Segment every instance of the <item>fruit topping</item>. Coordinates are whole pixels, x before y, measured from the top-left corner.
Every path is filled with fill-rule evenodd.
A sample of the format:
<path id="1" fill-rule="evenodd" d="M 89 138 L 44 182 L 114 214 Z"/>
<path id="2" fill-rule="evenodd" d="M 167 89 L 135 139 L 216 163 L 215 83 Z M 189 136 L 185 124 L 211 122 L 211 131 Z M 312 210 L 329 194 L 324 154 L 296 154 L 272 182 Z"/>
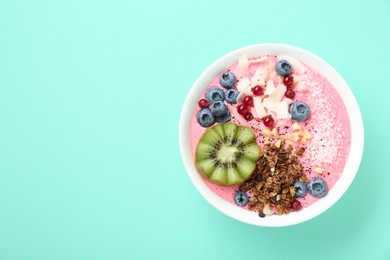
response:
<path id="1" fill-rule="evenodd" d="M 263 118 L 263 122 L 266 127 L 273 128 L 275 123 L 274 118 L 273 120 L 272 116 L 266 116 L 264 117 Z"/>
<path id="2" fill-rule="evenodd" d="M 229 71 L 222 73 L 222 75 L 220 77 L 219 81 L 222 87 L 229 89 L 233 87 L 236 82 L 236 78 L 234 74 Z"/>
<path id="3" fill-rule="evenodd" d="M 226 91 L 224 95 L 225 101 L 230 104 L 233 104 L 237 102 L 238 92 L 238 91 L 234 89 L 230 89 Z"/>
<path id="4" fill-rule="evenodd" d="M 306 120 L 309 116 L 310 114 L 310 110 L 308 105 L 304 102 L 295 102 L 291 104 L 290 109 L 290 113 L 293 119 L 294 119 L 301 122 L 302 121 Z"/>
<path id="5" fill-rule="evenodd" d="M 217 116 L 215 119 L 216 122 L 221 123 L 225 123 L 231 121 L 231 115 L 229 111 L 225 111 L 227 112 L 225 114 L 221 116 Z"/>
<path id="6" fill-rule="evenodd" d="M 227 107 L 223 101 L 217 101 L 213 103 L 212 102 L 211 108 L 211 112 L 216 116 L 222 116 L 226 113 L 227 109 Z"/>
<path id="7" fill-rule="evenodd" d="M 283 79 L 283 84 L 287 87 L 291 87 L 293 85 L 294 81 L 294 79 L 292 75 L 287 75 L 289 76 L 285 76 Z"/>
<path id="8" fill-rule="evenodd" d="M 298 200 L 294 200 L 291 205 L 291 210 L 294 211 L 298 211 L 302 209 L 302 205 L 301 204 Z"/>
<path id="9" fill-rule="evenodd" d="M 295 195 L 297 198 L 301 198 L 305 197 L 305 196 L 307 193 L 307 188 L 305 183 L 300 181 L 298 181 L 294 183 Z"/>
<path id="10" fill-rule="evenodd" d="M 289 88 L 288 88 L 285 93 L 286 98 L 293 99 L 294 99 L 295 95 L 295 91 Z"/>
<path id="11" fill-rule="evenodd" d="M 199 124 L 203 127 L 207 127 L 212 126 L 215 122 L 215 117 L 214 115 L 209 108 L 203 108 L 205 109 L 201 109 L 197 114 L 196 118 Z"/>
<path id="12" fill-rule="evenodd" d="M 257 143 L 255 134 L 251 128 L 238 125 L 234 123 L 219 124 L 207 129 L 198 143 L 195 154 L 195 160 L 196 166 L 201 175 L 211 182 L 226 186 L 234 185 L 242 182 L 249 178 L 255 170 L 257 161 L 260 156 L 260 149 Z"/>
<path id="13" fill-rule="evenodd" d="M 252 113 L 248 112 L 250 113 L 248 113 L 244 116 L 245 120 L 250 121 L 254 119 L 252 118 L 254 118 Z"/>
<path id="14" fill-rule="evenodd" d="M 209 103 L 206 99 L 200 99 L 198 103 L 198 106 L 201 108 L 208 108 L 210 104 Z"/>
<path id="15" fill-rule="evenodd" d="M 237 111 L 240 115 L 244 116 L 249 113 L 250 113 L 249 108 L 244 105 L 245 104 L 241 104 L 237 106 Z"/>
<path id="16" fill-rule="evenodd" d="M 327 194 L 328 190 L 326 182 L 321 178 L 318 177 L 311 180 L 307 183 L 307 187 L 309 191 L 310 194 L 314 197 L 320 198 L 325 196 Z"/>
<path id="17" fill-rule="evenodd" d="M 263 88 L 260 86 L 258 85 L 253 88 L 252 89 L 253 94 L 256 96 L 260 96 L 264 94 Z"/>
<path id="18" fill-rule="evenodd" d="M 208 89 L 205 94 L 205 97 L 210 104 L 211 104 L 217 101 L 223 101 L 224 99 L 224 94 L 223 90 L 217 87 L 212 87 Z"/>
<path id="19" fill-rule="evenodd" d="M 286 60 L 281 60 L 276 63 L 275 69 L 278 75 L 279 74 L 281 76 L 285 76 L 290 74 L 292 70 L 292 68 L 291 63 Z"/>
<path id="20" fill-rule="evenodd" d="M 245 206 L 248 202 L 249 198 L 247 194 L 245 192 L 239 191 L 234 194 L 234 199 L 235 203 L 239 206 Z"/>
<path id="21" fill-rule="evenodd" d="M 245 98 L 244 96 L 243 103 L 244 105 L 248 107 L 253 107 L 253 97 L 251 96 L 246 96 Z"/>

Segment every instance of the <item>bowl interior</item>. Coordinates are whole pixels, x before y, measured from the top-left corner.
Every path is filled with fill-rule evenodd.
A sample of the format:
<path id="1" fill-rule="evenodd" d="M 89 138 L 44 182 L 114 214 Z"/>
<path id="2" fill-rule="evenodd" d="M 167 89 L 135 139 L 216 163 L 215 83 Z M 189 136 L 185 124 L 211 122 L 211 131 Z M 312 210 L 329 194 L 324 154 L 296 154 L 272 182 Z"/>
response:
<path id="1" fill-rule="evenodd" d="M 179 140 L 182 158 L 184 164 L 188 174 L 195 187 L 210 204 L 225 214 L 237 220 L 253 225 L 274 227 L 279 226 L 286 226 L 301 223 L 317 216 L 334 204 L 346 191 L 352 182 L 358 170 L 363 152 L 364 136 L 363 123 L 359 107 L 353 94 L 345 81 L 333 67 L 317 56 L 307 51 L 297 47 L 281 44 L 258 44 L 242 48 L 229 53 L 219 59 L 209 66 L 199 77 L 193 85 L 185 101 L 181 114 L 179 128 Z M 237 61 L 239 56 L 244 53 L 249 57 L 267 54 L 291 56 L 305 63 L 324 76 L 333 86 L 337 86 L 337 90 L 346 106 L 351 126 L 351 145 L 350 150 L 344 170 L 337 182 L 325 197 L 306 208 L 300 211 L 278 216 L 276 215 L 263 218 L 259 218 L 256 212 L 252 212 L 238 207 L 227 202 L 219 197 L 208 188 L 197 171 L 194 164 L 191 153 L 190 138 L 190 126 L 192 115 L 198 100 L 204 89 L 215 76 L 223 71 L 229 66 Z"/>

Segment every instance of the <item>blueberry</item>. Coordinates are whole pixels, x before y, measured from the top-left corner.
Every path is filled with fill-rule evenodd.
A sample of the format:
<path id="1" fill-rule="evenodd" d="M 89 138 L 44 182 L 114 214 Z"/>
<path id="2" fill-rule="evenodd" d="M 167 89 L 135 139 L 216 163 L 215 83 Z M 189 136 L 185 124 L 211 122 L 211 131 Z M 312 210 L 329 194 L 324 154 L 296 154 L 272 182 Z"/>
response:
<path id="1" fill-rule="evenodd" d="M 295 102 L 291 104 L 290 109 L 290 113 L 293 119 L 294 119 L 301 122 L 302 121 L 306 120 L 309 116 L 310 114 L 310 110 L 308 106 L 305 102 Z"/>
<path id="2" fill-rule="evenodd" d="M 205 94 L 205 97 L 210 104 L 211 104 L 217 101 L 223 101 L 224 99 L 224 94 L 223 90 L 217 87 L 212 87 L 208 89 Z"/>
<path id="3" fill-rule="evenodd" d="M 203 127 L 208 127 L 214 124 L 215 122 L 215 117 L 209 108 L 205 108 L 203 109 L 202 109 L 198 112 L 196 117 L 199 124 Z"/>
<path id="4" fill-rule="evenodd" d="M 227 112 L 222 116 L 217 116 L 215 120 L 217 121 L 215 122 L 221 123 L 225 123 L 231 121 L 231 115 L 229 111 L 225 111 Z"/>
<path id="5" fill-rule="evenodd" d="M 300 181 L 298 181 L 294 183 L 295 194 L 296 198 L 301 198 L 305 197 L 305 196 L 307 193 L 307 188 L 305 183 Z"/>
<path id="6" fill-rule="evenodd" d="M 213 103 L 212 102 L 211 108 L 211 112 L 216 116 L 222 116 L 226 113 L 227 109 L 227 107 L 223 101 L 217 101 Z"/>
<path id="7" fill-rule="evenodd" d="M 249 199 L 247 194 L 245 192 L 239 191 L 235 193 L 234 198 L 235 203 L 239 206 L 245 206 L 248 202 Z"/>
<path id="8" fill-rule="evenodd" d="M 285 76 L 290 74 L 292 69 L 291 63 L 286 60 L 281 60 L 277 62 L 275 67 L 277 74 L 279 74 L 281 76 Z"/>
<path id="9" fill-rule="evenodd" d="M 225 101 L 231 104 L 233 104 L 237 102 L 238 92 L 238 91 L 234 89 L 230 89 L 226 91 L 224 95 Z"/>
<path id="10" fill-rule="evenodd" d="M 325 196 L 327 194 L 328 190 L 326 182 L 321 178 L 318 177 L 313 179 L 308 182 L 307 187 L 309 191 L 310 194 L 314 197 L 320 198 Z"/>
<path id="11" fill-rule="evenodd" d="M 229 89 L 233 87 L 236 82 L 236 78 L 234 74 L 229 71 L 222 73 L 219 80 L 222 87 Z"/>

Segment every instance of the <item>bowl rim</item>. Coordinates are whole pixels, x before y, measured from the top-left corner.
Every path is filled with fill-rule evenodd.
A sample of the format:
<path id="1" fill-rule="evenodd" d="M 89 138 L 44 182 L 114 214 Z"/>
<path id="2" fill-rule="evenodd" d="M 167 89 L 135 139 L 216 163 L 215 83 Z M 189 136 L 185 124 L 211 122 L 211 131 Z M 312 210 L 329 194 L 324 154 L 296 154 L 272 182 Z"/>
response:
<path id="1" fill-rule="evenodd" d="M 180 115 L 179 130 L 179 142 L 182 160 L 188 175 L 193 184 L 202 196 L 214 207 L 226 215 L 244 223 L 258 226 L 271 227 L 280 227 L 293 225 L 307 221 L 321 214 L 337 202 L 344 194 L 350 186 L 356 175 L 359 168 L 363 153 L 364 145 L 364 131 L 363 122 L 359 106 L 354 95 L 346 82 L 342 77 L 333 67 L 320 57 L 304 49 L 291 45 L 276 43 L 265 43 L 251 45 L 237 49 L 226 54 L 214 62 L 205 70 L 201 74 L 194 83 L 187 95 Z M 190 126 L 192 115 L 199 97 L 212 79 L 236 61 L 241 54 L 245 54 L 249 57 L 266 54 L 291 56 L 296 59 L 305 63 L 326 78 L 333 86 L 337 86 L 336 90 L 342 99 L 346 107 L 350 122 L 351 132 L 351 141 L 350 148 L 346 164 L 344 170 L 339 179 L 326 196 L 303 210 L 279 216 L 275 215 L 260 219 L 256 213 L 236 206 L 224 200 L 210 190 L 206 185 L 197 171 L 192 158 L 190 139 Z"/>

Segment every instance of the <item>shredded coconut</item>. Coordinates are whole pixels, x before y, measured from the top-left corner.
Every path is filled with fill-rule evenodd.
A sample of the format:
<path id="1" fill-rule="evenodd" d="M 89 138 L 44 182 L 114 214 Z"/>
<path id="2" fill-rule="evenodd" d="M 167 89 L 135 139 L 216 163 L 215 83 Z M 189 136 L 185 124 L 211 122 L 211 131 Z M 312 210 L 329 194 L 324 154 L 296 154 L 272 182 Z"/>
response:
<path id="1" fill-rule="evenodd" d="M 332 169 L 336 167 L 341 163 L 342 157 L 341 151 L 346 147 L 343 142 L 343 136 L 345 136 L 342 124 L 336 118 L 337 105 L 336 105 L 330 100 L 329 96 L 324 94 L 323 90 L 325 85 L 330 84 L 326 81 L 318 83 L 318 78 L 314 80 L 315 75 L 309 75 L 305 78 L 305 83 L 310 91 L 308 93 L 307 102 L 309 105 L 311 112 L 311 131 L 312 139 L 307 147 L 307 151 L 305 154 L 305 158 L 309 161 L 311 165 L 324 168 Z"/>

